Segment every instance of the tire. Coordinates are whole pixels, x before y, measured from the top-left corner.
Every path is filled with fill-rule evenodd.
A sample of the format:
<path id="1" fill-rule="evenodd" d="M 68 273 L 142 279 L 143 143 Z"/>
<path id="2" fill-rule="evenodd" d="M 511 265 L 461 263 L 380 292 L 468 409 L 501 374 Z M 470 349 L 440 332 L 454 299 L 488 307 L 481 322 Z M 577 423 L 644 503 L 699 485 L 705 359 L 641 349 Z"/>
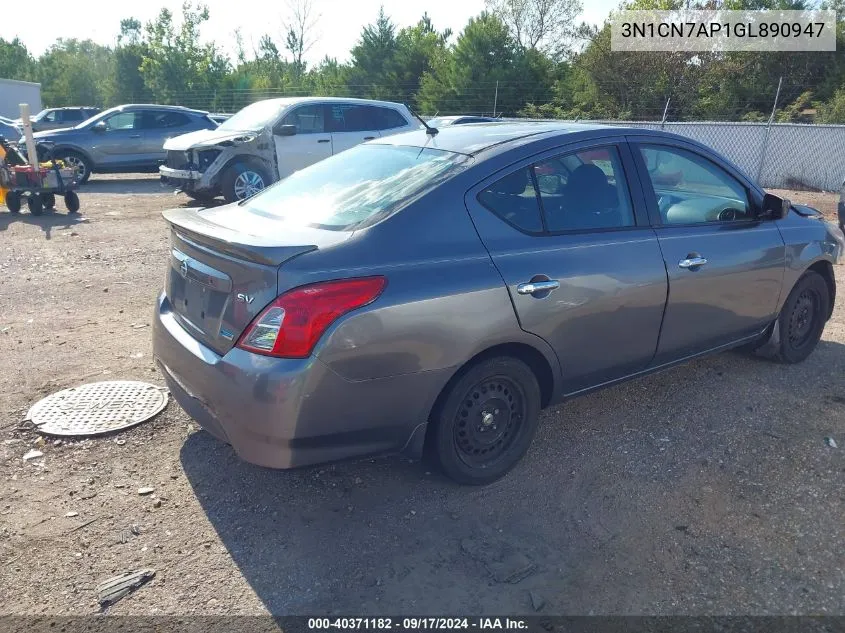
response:
<path id="1" fill-rule="evenodd" d="M 42 205 L 45 209 L 53 209 L 55 206 L 55 194 L 51 193 L 43 193 L 40 194 Z"/>
<path id="2" fill-rule="evenodd" d="M 484 485 L 501 478 L 517 464 L 527 451 L 538 427 L 541 398 L 540 388 L 535 374 L 525 363 L 513 357 L 502 356 L 482 360 L 465 371 L 447 386 L 429 422 L 433 427 L 431 448 L 445 474 L 458 483 L 472 485 Z"/>
<path id="3" fill-rule="evenodd" d="M 776 359 L 784 363 L 792 364 L 802 362 L 812 353 L 821 337 L 830 309 L 830 296 L 827 284 L 821 275 L 813 271 L 807 271 L 797 282 L 790 293 L 779 315 L 780 344 L 776 354 Z"/>
<path id="4" fill-rule="evenodd" d="M 29 196 L 27 201 L 30 214 L 34 216 L 38 216 L 42 215 L 44 209 L 43 208 L 42 201 L 40 195 L 36 194 Z"/>
<path id="5" fill-rule="evenodd" d="M 270 185 L 272 180 L 264 167 L 251 163 L 239 163 L 234 164 L 227 169 L 221 180 L 222 190 L 225 200 L 230 203 L 239 201 L 247 198 Z"/>
<path id="6" fill-rule="evenodd" d="M 6 195 L 5 202 L 6 206 L 12 214 L 19 214 L 21 207 L 21 197 L 19 193 L 13 191 L 9 191 Z"/>
<path id="7" fill-rule="evenodd" d="M 201 202 L 209 202 L 215 199 L 215 194 L 208 192 L 198 192 L 182 190 L 186 195 L 192 199 Z"/>
<path id="8" fill-rule="evenodd" d="M 66 165 L 76 167 L 78 176 L 77 183 L 82 184 L 89 180 L 93 167 L 89 159 L 80 153 L 69 150 L 66 150 L 57 152 L 57 159 L 63 161 Z"/>
<path id="9" fill-rule="evenodd" d="M 80 207 L 80 203 L 78 195 L 73 191 L 69 191 L 64 194 L 64 199 L 65 205 L 69 213 L 72 214 L 76 213 Z"/>

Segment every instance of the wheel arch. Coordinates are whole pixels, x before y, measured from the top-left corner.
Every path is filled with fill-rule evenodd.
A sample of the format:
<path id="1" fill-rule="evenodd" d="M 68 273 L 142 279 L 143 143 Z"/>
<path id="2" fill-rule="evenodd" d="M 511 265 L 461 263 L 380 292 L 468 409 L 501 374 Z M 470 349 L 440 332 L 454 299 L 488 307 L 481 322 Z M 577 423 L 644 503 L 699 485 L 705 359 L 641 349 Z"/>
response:
<path id="1" fill-rule="evenodd" d="M 56 144 L 53 150 L 54 156 L 61 152 L 72 152 L 80 155 L 86 159 L 91 164 L 92 168 L 96 168 L 96 163 L 90 153 L 84 149 L 75 145 L 69 144 Z"/>
<path id="2" fill-rule="evenodd" d="M 829 297 L 829 309 L 825 320 L 829 320 L 832 315 L 836 294 L 836 286 L 835 275 L 832 263 L 824 259 L 819 259 L 808 267 L 805 272 L 812 271 L 817 273 L 824 279 L 828 289 Z"/>
<path id="3" fill-rule="evenodd" d="M 526 343 L 509 342 L 497 344 L 480 351 L 460 366 L 452 375 L 441 389 L 430 410 L 427 418 L 425 431 L 422 437 L 423 441 L 411 453 L 420 453 L 427 452 L 433 437 L 434 426 L 428 423 L 434 413 L 443 405 L 449 390 L 471 367 L 484 360 L 498 356 L 508 356 L 521 360 L 531 369 L 538 381 L 541 395 L 541 409 L 545 408 L 554 402 L 557 382 L 551 362 L 540 350 Z"/>

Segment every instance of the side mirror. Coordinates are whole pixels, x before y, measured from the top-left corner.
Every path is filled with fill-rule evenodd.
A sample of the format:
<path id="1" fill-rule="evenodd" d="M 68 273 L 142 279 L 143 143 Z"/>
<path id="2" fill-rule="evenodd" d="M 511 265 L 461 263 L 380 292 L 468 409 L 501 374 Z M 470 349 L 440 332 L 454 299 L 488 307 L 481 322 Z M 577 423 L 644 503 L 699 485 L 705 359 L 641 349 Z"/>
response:
<path id="1" fill-rule="evenodd" d="M 289 124 L 282 124 L 274 127 L 273 131 L 274 135 L 279 136 L 291 136 L 296 135 L 297 129 L 295 125 Z"/>
<path id="2" fill-rule="evenodd" d="M 104 121 L 100 121 L 91 127 L 91 131 L 98 132 L 104 132 L 108 129 L 106 124 Z"/>
<path id="3" fill-rule="evenodd" d="M 760 215 L 761 218 L 776 220 L 783 219 L 788 214 L 791 204 L 789 199 L 783 198 L 766 192 L 763 199 Z"/>

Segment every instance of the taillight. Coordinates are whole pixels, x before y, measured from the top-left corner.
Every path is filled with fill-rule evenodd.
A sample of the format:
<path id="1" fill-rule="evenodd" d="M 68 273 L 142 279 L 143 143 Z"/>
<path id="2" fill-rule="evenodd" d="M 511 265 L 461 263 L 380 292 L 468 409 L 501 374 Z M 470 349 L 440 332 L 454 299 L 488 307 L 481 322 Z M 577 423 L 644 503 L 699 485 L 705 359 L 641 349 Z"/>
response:
<path id="1" fill-rule="evenodd" d="M 329 326 L 342 315 L 373 302 L 381 293 L 386 285 L 385 277 L 370 277 L 314 283 L 293 289 L 281 295 L 266 307 L 253 321 L 238 340 L 237 347 L 260 354 L 288 358 L 303 358 L 309 356 L 314 347 Z"/>

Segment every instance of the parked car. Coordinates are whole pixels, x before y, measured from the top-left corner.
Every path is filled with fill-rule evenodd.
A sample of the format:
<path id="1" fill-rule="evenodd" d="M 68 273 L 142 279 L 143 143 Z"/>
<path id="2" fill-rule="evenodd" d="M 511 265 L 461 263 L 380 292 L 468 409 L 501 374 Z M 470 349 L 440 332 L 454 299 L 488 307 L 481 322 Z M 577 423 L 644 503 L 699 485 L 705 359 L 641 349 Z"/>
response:
<path id="1" fill-rule="evenodd" d="M 35 133 L 35 141 L 54 147 L 54 156 L 76 167 L 80 175 L 80 182 L 86 182 L 93 172 L 104 173 L 135 171 L 155 171 L 165 158 L 164 143 L 171 137 L 193 131 L 214 129 L 218 126 L 208 118 L 207 113 L 178 106 L 144 105 L 122 105 L 105 111 L 72 128 Z"/>
<path id="2" fill-rule="evenodd" d="M 279 469 L 395 450 L 418 456 L 427 447 L 448 475 L 462 483 L 484 484 L 504 475 L 525 454 L 537 428 L 540 409 L 568 398 L 714 352 L 745 345 L 788 364 L 802 361 L 813 351 L 832 312 L 836 289 L 832 265 L 840 260 L 845 243 L 841 230 L 814 210 L 768 194 L 730 162 L 697 142 L 661 131 L 572 124 L 504 123 L 445 127 L 435 137 L 423 130 L 378 139 L 305 168 L 245 202 L 204 210 L 182 208 L 163 213 L 171 228 L 171 252 L 165 291 L 160 296 L 154 320 L 154 356 L 175 399 L 212 435 L 230 444 L 244 460 Z"/>
<path id="3" fill-rule="evenodd" d="M 63 107 L 61 108 L 50 108 L 42 110 L 35 115 L 30 117 L 32 128 L 34 132 L 55 129 L 73 127 L 90 118 L 98 114 L 101 110 L 95 107 Z M 22 127 L 22 122 L 19 118 L 17 122 Z"/>
<path id="4" fill-rule="evenodd" d="M 232 114 L 222 113 L 209 113 L 209 118 L 219 125 L 229 118 L 231 118 Z"/>
<path id="5" fill-rule="evenodd" d="M 4 117 L 0 117 L 0 137 L 3 137 L 7 142 L 15 143 L 21 138 L 21 128 L 12 120 Z"/>
<path id="6" fill-rule="evenodd" d="M 844 180 L 840 192 L 840 196 L 838 206 L 838 213 L 839 225 L 842 230 L 845 231 L 845 182 Z"/>
<path id="7" fill-rule="evenodd" d="M 436 117 L 428 120 L 427 124 L 432 127 L 437 128 L 453 125 L 459 125 L 473 123 L 486 123 L 499 121 L 497 118 L 482 116 L 477 116 L 465 115 L 463 116 L 446 116 Z"/>
<path id="8" fill-rule="evenodd" d="M 406 106 L 394 103 L 354 99 L 308 97 L 264 100 L 248 106 L 226 120 L 216 129 L 173 138 L 166 143 L 167 163 L 159 169 L 163 182 L 179 188 L 191 197 L 202 200 L 221 195 L 230 202 L 250 197 L 273 182 L 309 165 L 369 140 L 420 127 Z"/>

